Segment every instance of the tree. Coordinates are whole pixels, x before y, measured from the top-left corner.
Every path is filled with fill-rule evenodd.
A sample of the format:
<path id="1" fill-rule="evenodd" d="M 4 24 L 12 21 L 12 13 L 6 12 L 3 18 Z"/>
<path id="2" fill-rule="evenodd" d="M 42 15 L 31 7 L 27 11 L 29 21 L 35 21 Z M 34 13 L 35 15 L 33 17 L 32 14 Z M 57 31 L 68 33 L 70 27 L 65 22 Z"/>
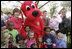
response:
<path id="1" fill-rule="evenodd" d="M 63 1 L 61 5 L 62 6 L 65 8 L 66 8 L 67 11 L 71 11 L 71 1 Z"/>
<path id="2" fill-rule="evenodd" d="M 52 19 L 54 12 L 56 12 L 56 4 L 54 5 L 53 6 L 50 10 L 50 15 Z"/>

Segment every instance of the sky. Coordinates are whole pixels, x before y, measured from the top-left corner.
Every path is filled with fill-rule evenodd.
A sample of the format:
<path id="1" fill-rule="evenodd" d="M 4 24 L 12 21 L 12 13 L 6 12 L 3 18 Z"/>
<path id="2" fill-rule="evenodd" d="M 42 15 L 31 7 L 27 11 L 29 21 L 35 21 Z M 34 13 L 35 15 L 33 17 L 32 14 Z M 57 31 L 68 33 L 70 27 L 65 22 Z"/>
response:
<path id="1" fill-rule="evenodd" d="M 21 4 L 16 1 L 10 1 L 12 2 L 6 1 L 1 1 L 1 8 L 9 8 L 13 9 L 17 6 L 20 6 L 18 7 L 20 10 Z M 50 8 L 53 6 L 51 5 L 56 3 L 56 6 L 58 6 L 56 9 L 58 13 L 63 7 L 61 6 L 61 2 L 63 1 L 52 1 L 50 2 L 43 7 L 41 8 L 43 8 L 42 11 L 45 10 L 48 12 L 50 12 Z M 42 4 L 40 5 L 42 5 L 47 2 L 49 1 L 39 1 L 39 4 L 38 5 Z M 66 17 L 71 16 L 71 11 L 68 11 L 67 14 L 68 16 Z M 25 1 L 19 1 L 23 3 Z M 34 0 L 33 2 L 35 2 Z"/>

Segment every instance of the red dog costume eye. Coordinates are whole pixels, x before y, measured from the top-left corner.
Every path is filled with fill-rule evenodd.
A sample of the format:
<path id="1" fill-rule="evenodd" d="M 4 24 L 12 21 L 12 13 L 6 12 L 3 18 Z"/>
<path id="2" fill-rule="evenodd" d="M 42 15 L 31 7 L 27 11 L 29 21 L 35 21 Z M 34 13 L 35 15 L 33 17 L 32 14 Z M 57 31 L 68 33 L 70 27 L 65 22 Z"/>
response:
<path id="1" fill-rule="evenodd" d="M 28 12 L 30 10 L 30 6 L 27 5 L 26 8 Z"/>
<path id="2" fill-rule="evenodd" d="M 30 5 L 32 6 L 30 7 L 35 8 L 35 5 L 33 4 Z"/>

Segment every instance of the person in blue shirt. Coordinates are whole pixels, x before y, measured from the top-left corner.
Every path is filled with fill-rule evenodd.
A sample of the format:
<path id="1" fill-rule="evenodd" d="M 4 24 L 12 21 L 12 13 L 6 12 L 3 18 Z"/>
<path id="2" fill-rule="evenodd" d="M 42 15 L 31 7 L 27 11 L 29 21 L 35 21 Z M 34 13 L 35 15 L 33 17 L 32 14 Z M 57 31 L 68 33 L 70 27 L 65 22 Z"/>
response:
<path id="1" fill-rule="evenodd" d="M 47 46 L 47 48 L 55 48 L 56 47 L 56 43 L 55 38 L 51 33 L 50 35 L 50 28 L 48 27 L 46 27 L 44 28 L 45 34 L 43 38 L 44 45 L 45 43 Z"/>
<path id="2" fill-rule="evenodd" d="M 60 31 L 56 31 L 56 48 L 66 48 L 66 44 L 64 40 L 63 39 L 63 35 Z"/>

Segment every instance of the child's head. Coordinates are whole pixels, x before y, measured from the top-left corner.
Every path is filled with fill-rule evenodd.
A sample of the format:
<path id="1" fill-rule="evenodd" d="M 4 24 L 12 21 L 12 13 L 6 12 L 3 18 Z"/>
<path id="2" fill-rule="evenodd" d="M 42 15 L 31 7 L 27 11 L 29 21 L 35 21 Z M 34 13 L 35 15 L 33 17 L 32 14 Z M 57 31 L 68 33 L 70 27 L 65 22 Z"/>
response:
<path id="1" fill-rule="evenodd" d="M 21 44 L 23 44 L 23 38 L 19 33 L 16 37 L 16 43 Z"/>
<path id="2" fill-rule="evenodd" d="M 33 31 L 29 31 L 29 34 L 28 35 L 31 40 L 34 36 L 34 32 Z"/>
<path id="3" fill-rule="evenodd" d="M 25 26 L 24 28 L 26 32 L 27 30 L 27 33 L 30 29 L 29 26 Z"/>
<path id="4" fill-rule="evenodd" d="M 45 27 L 44 30 L 46 34 L 46 35 L 50 34 L 50 27 Z"/>
<path id="5" fill-rule="evenodd" d="M 31 43 L 31 48 L 37 48 L 37 46 L 34 42 L 32 45 Z"/>
<path id="6" fill-rule="evenodd" d="M 8 23 L 8 29 L 10 30 L 14 29 L 14 23 L 11 21 L 6 22 Z"/>
<path id="7" fill-rule="evenodd" d="M 20 10 L 17 8 L 16 7 L 13 11 L 13 15 L 16 17 L 18 17 L 20 14 Z"/>
<path id="8" fill-rule="evenodd" d="M 60 31 L 56 31 L 56 36 L 58 40 L 62 40 L 63 36 L 63 35 Z"/>

